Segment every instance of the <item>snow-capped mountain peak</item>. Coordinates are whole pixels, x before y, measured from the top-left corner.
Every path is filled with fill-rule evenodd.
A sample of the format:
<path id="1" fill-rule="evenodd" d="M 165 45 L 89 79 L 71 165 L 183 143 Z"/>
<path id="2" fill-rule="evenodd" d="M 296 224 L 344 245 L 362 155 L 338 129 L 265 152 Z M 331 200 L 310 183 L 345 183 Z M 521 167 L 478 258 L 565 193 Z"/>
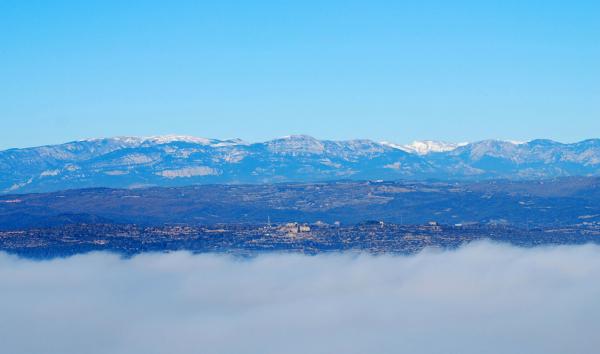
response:
<path id="1" fill-rule="evenodd" d="M 381 144 L 393 148 L 402 150 L 406 152 L 421 155 L 426 155 L 430 153 L 439 152 L 446 152 L 454 150 L 459 147 L 467 145 L 469 143 L 452 143 L 440 141 L 428 140 L 424 140 L 420 141 L 415 141 L 411 144 L 403 145 L 387 142 L 381 142 Z"/>
<path id="2" fill-rule="evenodd" d="M 175 142 L 181 142 L 192 143 L 202 145 L 209 145 L 215 142 L 215 140 L 206 138 L 198 137 L 183 135 L 174 135 L 169 135 L 153 136 L 142 138 L 143 142 L 151 142 L 159 144 L 165 144 Z"/>
<path id="3" fill-rule="evenodd" d="M 407 152 L 408 152 L 404 146 L 402 145 L 386 141 L 381 141 L 380 144 L 391 148 L 401 150 Z"/>
<path id="4" fill-rule="evenodd" d="M 166 135 L 162 135 L 141 137 L 127 136 L 123 136 L 107 138 L 96 138 L 80 140 L 86 142 L 92 142 L 109 141 L 125 145 L 134 146 L 139 146 L 145 144 L 151 144 L 158 145 L 175 143 L 180 142 L 208 146 L 218 147 L 240 145 L 247 145 L 250 144 L 240 139 L 221 140 L 185 135 L 179 135 L 170 134 Z"/>

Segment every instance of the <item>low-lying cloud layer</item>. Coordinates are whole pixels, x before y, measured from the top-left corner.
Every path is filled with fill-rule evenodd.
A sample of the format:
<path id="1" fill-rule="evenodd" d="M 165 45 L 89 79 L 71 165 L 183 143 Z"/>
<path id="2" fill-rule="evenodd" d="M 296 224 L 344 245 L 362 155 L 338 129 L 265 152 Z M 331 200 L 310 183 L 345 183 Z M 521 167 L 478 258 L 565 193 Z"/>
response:
<path id="1" fill-rule="evenodd" d="M 310 256 L 290 255 L 268 255 L 249 260 L 234 259 L 224 256 L 181 253 L 142 255 L 129 260 L 106 254 L 94 254 L 37 263 L 0 253 L 0 351 L 4 353 L 39 353 L 52 354 L 109 353 L 113 354 L 162 353 L 300 354 L 311 353 L 475 353 L 593 353 L 600 347 L 600 246 L 587 246 L 525 249 L 478 242 L 456 251 L 426 252 L 411 257 L 338 255 Z"/>

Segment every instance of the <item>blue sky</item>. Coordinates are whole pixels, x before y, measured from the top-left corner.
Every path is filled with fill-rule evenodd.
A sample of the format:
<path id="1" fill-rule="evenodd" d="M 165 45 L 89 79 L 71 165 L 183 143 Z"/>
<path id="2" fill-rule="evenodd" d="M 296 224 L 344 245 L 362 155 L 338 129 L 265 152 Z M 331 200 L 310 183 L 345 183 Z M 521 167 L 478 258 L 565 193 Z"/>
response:
<path id="1" fill-rule="evenodd" d="M 493 138 L 524 140 L 543 136 L 565 142 L 600 136 L 600 3 L 593 1 L 319 1 L 66 1 L 24 1 L 4 0 L 0 4 L 0 148 L 31 146 L 97 136 L 179 134 L 258 141 L 289 134 L 304 134 L 333 139 L 367 138 L 405 143 L 417 139 L 465 141 Z"/>

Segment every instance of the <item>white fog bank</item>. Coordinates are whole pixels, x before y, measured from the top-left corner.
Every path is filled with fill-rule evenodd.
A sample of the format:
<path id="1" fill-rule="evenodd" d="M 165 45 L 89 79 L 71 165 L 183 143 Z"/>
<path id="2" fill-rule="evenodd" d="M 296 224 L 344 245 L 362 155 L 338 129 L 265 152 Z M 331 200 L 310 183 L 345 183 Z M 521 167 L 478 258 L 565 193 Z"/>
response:
<path id="1" fill-rule="evenodd" d="M 0 254 L 0 353 L 80 354 L 85 353 L 135 354 L 139 353 L 320 354 L 455 353 L 459 354 L 522 353 L 595 353 L 600 346 L 600 247 L 592 245 L 526 249 L 476 242 L 457 251 L 427 252 L 409 257 L 337 255 L 306 256 L 294 255 L 265 255 L 248 261 L 223 256 L 182 253 L 141 255 L 129 260 L 106 254 L 95 254 L 38 262 Z"/>

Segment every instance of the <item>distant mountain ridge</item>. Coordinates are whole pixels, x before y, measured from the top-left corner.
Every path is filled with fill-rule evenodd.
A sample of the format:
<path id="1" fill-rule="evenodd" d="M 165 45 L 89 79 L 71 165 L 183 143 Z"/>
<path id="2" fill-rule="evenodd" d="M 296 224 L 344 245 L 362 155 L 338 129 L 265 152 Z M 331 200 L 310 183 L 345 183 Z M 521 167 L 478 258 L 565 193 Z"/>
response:
<path id="1" fill-rule="evenodd" d="M 467 145 L 469 143 L 452 143 L 440 141 L 428 140 L 421 141 L 414 141 L 413 143 L 405 145 L 399 145 L 394 143 L 386 142 L 381 142 L 382 144 L 405 151 L 411 153 L 415 153 L 421 155 L 425 155 L 430 153 L 439 152 L 445 152 L 454 150 L 461 146 Z"/>
<path id="2" fill-rule="evenodd" d="M 127 188 L 153 186 L 178 186 L 190 184 L 304 182 L 351 179 L 356 180 L 434 179 L 447 180 L 481 180 L 502 178 L 518 180 L 576 176 L 600 176 L 600 139 L 592 139 L 570 144 L 540 139 L 522 143 L 498 140 L 489 140 L 457 144 L 432 141 L 420 141 L 405 145 L 361 139 L 342 141 L 320 140 L 304 135 L 294 135 L 259 143 L 250 143 L 237 139 L 223 140 L 171 135 L 141 138 L 137 137 L 125 137 L 90 139 L 55 145 L 0 151 L 0 193 L 16 193 L 43 192 L 76 188 L 99 187 Z"/>

